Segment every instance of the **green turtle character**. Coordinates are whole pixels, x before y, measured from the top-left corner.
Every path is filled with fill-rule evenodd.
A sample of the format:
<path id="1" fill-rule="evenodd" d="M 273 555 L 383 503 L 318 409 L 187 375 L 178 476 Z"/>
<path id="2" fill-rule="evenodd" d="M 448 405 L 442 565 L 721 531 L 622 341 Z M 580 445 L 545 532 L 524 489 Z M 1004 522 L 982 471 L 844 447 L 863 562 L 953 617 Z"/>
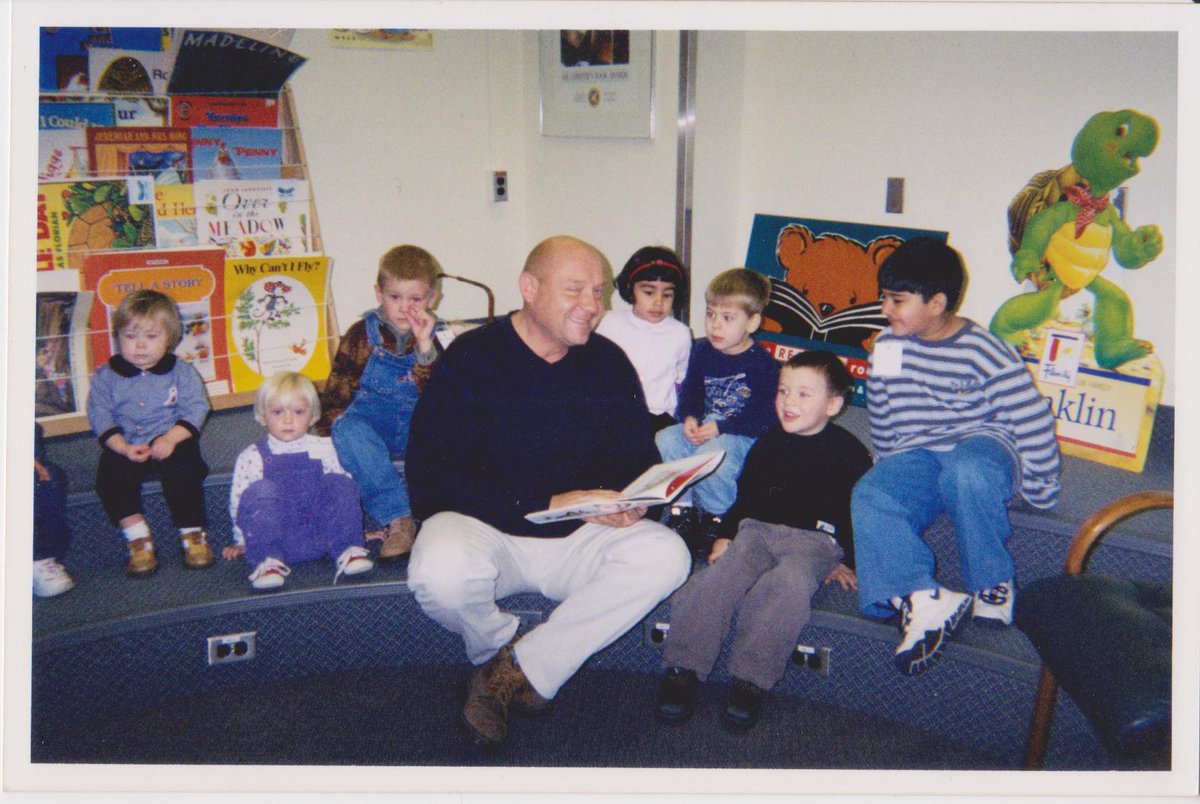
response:
<path id="1" fill-rule="evenodd" d="M 1105 111 L 1091 117 L 1073 141 L 1070 166 L 1036 174 L 1009 206 L 1011 273 L 1019 283 L 1031 277 L 1038 290 L 1018 295 L 1001 304 L 989 326 L 996 335 L 1019 347 L 1027 341 L 1029 331 L 1051 319 L 1060 301 L 1084 287 L 1094 296 L 1094 352 L 1098 366 L 1112 369 L 1153 351 L 1153 343 L 1133 337 L 1133 310 L 1129 298 L 1118 286 L 1100 276 L 1111 251 L 1122 268 L 1137 269 L 1156 258 L 1164 248 L 1160 228 L 1152 224 L 1132 229 L 1109 202 L 1109 192 L 1140 172 L 1139 159 L 1151 155 L 1159 140 L 1158 122 L 1134 110 Z"/>

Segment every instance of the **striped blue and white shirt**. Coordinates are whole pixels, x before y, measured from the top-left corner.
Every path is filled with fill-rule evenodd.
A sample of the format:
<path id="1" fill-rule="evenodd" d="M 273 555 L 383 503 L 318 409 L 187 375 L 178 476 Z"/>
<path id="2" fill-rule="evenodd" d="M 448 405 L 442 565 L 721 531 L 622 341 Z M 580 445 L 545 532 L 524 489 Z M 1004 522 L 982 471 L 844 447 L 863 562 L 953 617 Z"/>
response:
<path id="1" fill-rule="evenodd" d="M 979 325 L 966 319 L 963 328 L 948 338 L 931 342 L 911 336 L 896 337 L 888 327 L 876 339 L 870 359 L 867 392 L 872 444 L 878 460 L 910 449 L 950 449 L 967 438 L 980 435 L 996 438 L 1011 451 L 1020 468 L 1017 490 L 1025 500 L 1038 509 L 1054 506 L 1060 487 L 1060 456 L 1055 435 L 1055 421 L 1048 401 L 1040 395 L 1027 368 L 1013 347 Z"/>

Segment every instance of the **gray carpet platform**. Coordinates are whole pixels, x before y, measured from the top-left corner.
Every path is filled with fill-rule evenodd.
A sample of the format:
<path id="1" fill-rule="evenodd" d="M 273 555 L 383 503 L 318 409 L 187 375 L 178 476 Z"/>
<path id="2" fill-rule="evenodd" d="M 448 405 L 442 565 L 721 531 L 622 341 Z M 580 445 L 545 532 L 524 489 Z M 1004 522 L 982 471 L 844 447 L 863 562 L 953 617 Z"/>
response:
<path id="1" fill-rule="evenodd" d="M 72 491 L 68 508 L 75 538 L 65 561 L 78 586 L 63 597 L 34 601 L 33 716 L 35 747 L 41 739 L 48 761 L 74 749 L 74 761 L 115 761 L 82 744 L 69 749 L 51 739 L 66 724 L 93 723 L 200 695 L 236 695 L 242 689 L 363 670 L 427 672 L 430 667 L 466 668 L 461 642 L 422 615 L 406 585 L 404 563 L 380 566 L 370 574 L 333 583 L 332 561 L 295 566 L 283 591 L 254 593 L 245 579 L 250 569 L 240 560 L 199 571 L 186 571 L 166 536 L 158 536 L 161 569 L 149 579 L 134 581 L 123 577 L 123 542 L 105 518 L 91 487 L 99 449 L 90 434 L 49 440 L 49 458 L 69 472 Z M 949 647 L 944 661 L 924 676 L 905 679 L 892 668 L 896 629 L 858 616 L 855 594 L 827 588 L 818 594 L 813 620 L 799 635 L 799 644 L 831 650 L 828 674 L 795 663 L 775 692 L 785 713 L 791 700 L 798 718 L 806 706 L 822 706 L 906 727 L 958 747 L 974 758 L 960 767 L 1018 767 L 1039 667 L 1035 650 L 1018 630 L 970 627 Z M 1070 538 L 1085 518 L 1110 500 L 1141 490 L 1173 490 L 1173 410 L 1161 408 L 1145 472 L 1137 474 L 1071 458 L 1064 459 L 1064 494 L 1053 512 L 1014 507 L 1012 549 L 1021 583 L 1059 572 Z M 1170 581 L 1173 530 L 1170 511 L 1144 515 L 1120 525 L 1093 559 L 1092 571 L 1149 581 Z M 238 452 L 262 433 L 247 409 L 214 413 L 200 443 L 213 472 L 206 489 L 212 543 L 218 549 L 229 541 L 228 482 Z M 669 604 L 663 603 L 636 627 L 584 666 L 597 679 L 642 679 L 649 696 L 659 669 L 661 637 L 669 626 Z M 1046 767 L 1096 769 L 1114 766 L 1074 703 L 1062 694 Z M 207 638 L 252 631 L 257 635 L 253 660 L 208 666 Z M 958 582 L 952 528 L 942 520 L 927 535 L 940 559 L 940 581 L 953 588 Z M 548 615 L 554 604 L 536 595 L 520 595 L 503 602 L 530 627 Z M 158 534 L 170 534 L 169 519 L 156 486 L 145 488 L 148 521 Z M 635 762 L 613 745 L 616 764 L 656 767 L 674 762 L 650 753 Z M 866 411 L 852 407 L 840 421 L 866 440 Z M 394 764 L 454 764 L 422 754 L 392 758 Z M 758 766 L 748 754 L 744 767 L 780 767 L 764 753 Z M 712 681 L 728 684 L 722 659 Z M 881 755 L 877 767 L 898 767 Z M 306 754 L 305 763 L 320 764 L 320 759 Z M 698 754 L 694 765 L 710 765 Z M 814 767 L 797 758 L 795 767 Z"/>

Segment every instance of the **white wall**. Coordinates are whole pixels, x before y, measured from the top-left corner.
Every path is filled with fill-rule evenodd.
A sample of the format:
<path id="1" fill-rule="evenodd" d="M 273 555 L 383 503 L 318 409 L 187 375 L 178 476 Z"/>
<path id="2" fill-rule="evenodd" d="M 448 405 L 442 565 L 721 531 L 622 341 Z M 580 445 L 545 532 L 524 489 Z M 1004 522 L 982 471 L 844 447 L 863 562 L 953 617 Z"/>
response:
<path id="1" fill-rule="evenodd" d="M 1093 112 L 1133 107 L 1158 118 L 1164 134 L 1158 148 L 1130 183 L 1129 222 L 1159 224 L 1167 241 L 1163 255 L 1136 273 L 1111 263 L 1104 275 L 1125 287 L 1137 303 L 1137 336 L 1152 340 L 1168 371 L 1164 401 L 1173 405 L 1176 151 L 1176 34 L 1170 33 L 743 32 L 706 30 L 699 36 L 693 241 L 693 284 L 699 289 L 720 270 L 743 263 L 755 212 L 946 230 L 967 261 L 972 281 L 962 312 L 984 323 L 1018 289 L 1008 270 L 1006 206 L 1034 172 L 1067 164 L 1073 136 Z M 342 329 L 374 302 L 371 287 L 378 255 L 399 241 L 425 245 L 447 269 L 491 284 L 502 312 L 518 305 L 515 276 L 529 248 L 547 235 L 570 232 L 596 244 L 617 270 L 640 245 L 673 243 L 678 75 L 678 33 L 658 31 L 655 42 L 655 138 L 648 140 L 542 137 L 539 130 L 537 35 L 534 31 L 436 30 L 433 51 L 333 49 L 324 30 L 298 30 L 291 47 L 310 59 L 292 80 L 327 253 L 335 258 L 334 291 Z M 448 284 L 441 311 L 448 316 L 479 316 L 484 304 L 478 290 Z M 892 175 L 906 178 L 905 213 L 883 213 L 885 181 Z M 489 172 L 508 170 L 511 200 L 500 205 L 490 201 Z M 698 333 L 703 294 L 693 293 L 692 316 Z"/>
<path id="2" fill-rule="evenodd" d="M 1112 260 L 1104 275 L 1125 288 L 1136 302 L 1136 336 L 1152 340 L 1168 372 L 1164 401 L 1173 405 L 1176 157 L 1176 35 L 1172 33 L 753 32 L 708 34 L 701 39 L 698 81 L 721 89 L 701 96 L 697 156 L 698 189 L 704 183 L 704 205 L 697 204 L 696 232 L 720 232 L 695 250 L 693 282 L 699 287 L 717 271 L 743 261 L 755 212 L 945 230 L 967 261 L 971 283 L 961 311 L 986 325 L 999 305 L 1019 290 L 1009 271 L 1007 205 L 1036 172 L 1069 164 L 1072 139 L 1089 117 L 1097 111 L 1135 108 L 1158 119 L 1163 133 L 1157 149 L 1130 184 L 1127 218 L 1132 225 L 1158 224 L 1166 238 L 1163 255 L 1139 271 L 1125 271 Z M 886 178 L 905 177 L 905 213 L 884 213 Z M 735 97 L 725 64 L 742 60 L 740 98 Z M 740 175 L 736 185 L 713 164 L 735 163 Z"/>

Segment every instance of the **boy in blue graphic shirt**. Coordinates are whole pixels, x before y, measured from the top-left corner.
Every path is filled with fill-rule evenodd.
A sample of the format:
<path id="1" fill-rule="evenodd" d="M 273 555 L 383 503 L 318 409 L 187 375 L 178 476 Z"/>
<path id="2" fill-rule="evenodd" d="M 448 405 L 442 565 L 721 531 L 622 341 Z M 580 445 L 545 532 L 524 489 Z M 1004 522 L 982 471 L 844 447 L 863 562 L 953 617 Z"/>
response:
<path id="1" fill-rule="evenodd" d="M 715 472 L 698 484 L 671 509 L 667 525 L 679 532 L 697 557 L 707 557 L 722 516 L 735 501 L 738 480 L 748 449 L 776 422 L 773 408 L 779 373 L 777 363 L 765 350 L 756 347 L 751 335 L 759 328 L 771 289 L 766 277 L 743 267 L 719 273 L 706 289 L 705 339 L 694 344 L 679 400 L 678 416 L 682 423 L 659 431 L 655 441 L 665 462 L 700 453 L 724 450 L 727 455 Z"/>
<path id="2" fill-rule="evenodd" d="M 405 454 L 413 408 L 440 352 L 435 334 L 441 326 L 430 309 L 436 301 L 440 265 L 428 251 L 410 244 L 392 247 L 380 260 L 375 291 L 379 306 L 350 327 L 340 344 L 320 402 L 323 413 L 315 428 L 319 436 L 332 436 L 339 460 L 359 485 L 365 510 L 385 530 L 368 534 L 367 538 L 383 540 L 378 557 L 382 562 L 397 559 L 410 553 L 416 532 L 406 481 L 391 461 Z"/>

